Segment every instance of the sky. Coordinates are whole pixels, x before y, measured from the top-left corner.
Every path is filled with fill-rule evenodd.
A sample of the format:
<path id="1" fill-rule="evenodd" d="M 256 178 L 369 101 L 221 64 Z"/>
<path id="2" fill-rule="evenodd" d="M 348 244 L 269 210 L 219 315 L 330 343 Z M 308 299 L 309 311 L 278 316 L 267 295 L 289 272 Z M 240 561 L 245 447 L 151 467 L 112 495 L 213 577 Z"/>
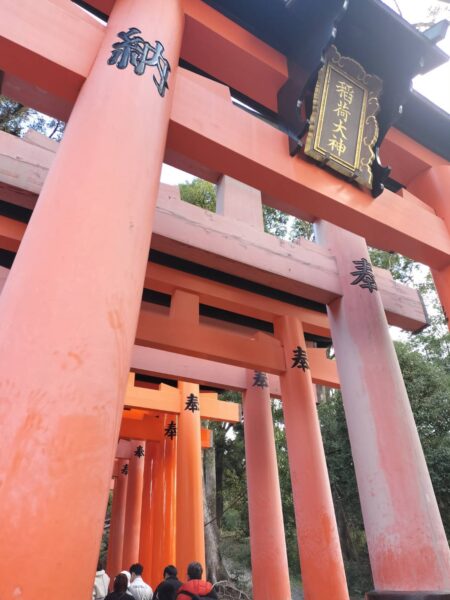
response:
<path id="1" fill-rule="evenodd" d="M 426 75 L 415 78 L 413 83 L 414 89 L 428 98 L 447 112 L 450 113 L 450 62 L 447 63 Z M 383 0 L 387 5 L 397 12 L 400 7 L 402 17 L 413 24 L 428 22 L 430 10 L 434 10 L 438 11 L 435 18 L 436 22 L 444 18 L 450 19 L 450 4 L 446 4 L 437 0 L 432 1 L 426 0 L 388 0 Z M 437 45 L 450 55 L 450 27 L 445 39 Z"/>

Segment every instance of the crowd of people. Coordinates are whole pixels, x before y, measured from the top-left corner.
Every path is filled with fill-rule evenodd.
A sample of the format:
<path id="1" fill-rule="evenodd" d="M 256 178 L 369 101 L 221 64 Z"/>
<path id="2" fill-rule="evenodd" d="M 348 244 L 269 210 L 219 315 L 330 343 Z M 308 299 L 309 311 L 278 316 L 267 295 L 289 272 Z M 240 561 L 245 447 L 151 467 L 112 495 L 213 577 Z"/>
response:
<path id="1" fill-rule="evenodd" d="M 143 566 L 139 563 L 132 564 L 129 571 L 123 571 L 114 578 L 111 593 L 109 590 L 111 581 L 100 562 L 97 568 L 92 598 L 94 600 L 191 600 L 217 600 L 218 597 L 213 585 L 209 582 L 202 580 L 203 568 L 199 562 L 191 562 L 187 569 L 187 580 L 185 584 L 178 579 L 178 572 L 176 567 L 172 565 L 166 566 L 163 573 L 163 580 L 159 583 L 154 592 L 151 587 L 143 579 Z"/>

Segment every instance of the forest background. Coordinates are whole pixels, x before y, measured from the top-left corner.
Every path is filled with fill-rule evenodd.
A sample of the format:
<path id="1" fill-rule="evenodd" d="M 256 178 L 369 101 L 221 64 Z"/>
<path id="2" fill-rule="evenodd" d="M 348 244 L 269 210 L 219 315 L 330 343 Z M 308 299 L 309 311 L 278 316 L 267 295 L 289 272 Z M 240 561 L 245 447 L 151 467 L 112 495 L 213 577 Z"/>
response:
<path id="1" fill-rule="evenodd" d="M 397 254 L 370 249 L 372 264 L 389 269 L 396 280 L 417 287 L 422 294 L 430 317 L 431 325 L 419 334 L 394 333 L 395 346 L 447 535 L 450 539 L 450 337 L 445 316 L 440 306 L 429 270 L 425 267 Z M 204 451 L 205 517 L 205 536 L 207 547 L 207 566 L 209 577 L 214 580 L 231 579 L 251 596 L 251 574 L 243 424 L 204 423 L 214 430 L 214 448 Z M 358 598 L 373 586 L 355 475 L 340 392 L 318 386 L 317 406 L 348 582 L 352 596 Z M 273 400 L 272 407 L 288 557 L 294 596 L 301 597 L 301 579 L 288 459 L 281 402 Z M 0 130 L 20 137 L 31 127 L 58 141 L 62 138 L 65 124 L 42 115 L 4 96 L 0 96 Z M 265 232 L 293 242 L 301 237 L 311 240 L 314 236 L 311 224 L 301 221 L 272 208 L 263 206 Z M 179 185 L 182 199 L 210 211 L 215 211 L 216 192 L 213 184 L 199 179 L 195 179 Z M 421 27 L 445 15 L 450 0 L 440 0 L 434 2 Z M 224 392 L 221 399 L 241 402 L 242 398 L 236 392 Z M 103 542 L 103 552 L 107 545 L 107 529 Z M 401 10 L 400 1 L 390 0 L 394 4 Z"/>

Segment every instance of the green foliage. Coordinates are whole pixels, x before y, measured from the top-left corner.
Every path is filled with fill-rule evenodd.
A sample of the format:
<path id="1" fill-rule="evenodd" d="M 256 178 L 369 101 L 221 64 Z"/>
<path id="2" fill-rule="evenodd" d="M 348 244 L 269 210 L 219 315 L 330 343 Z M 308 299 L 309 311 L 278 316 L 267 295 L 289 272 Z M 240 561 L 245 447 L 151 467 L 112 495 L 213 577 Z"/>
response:
<path id="1" fill-rule="evenodd" d="M 396 348 L 405 383 L 433 485 L 443 521 L 447 536 L 450 540 L 450 373 L 447 365 L 442 364 L 440 360 L 430 361 L 418 351 L 411 351 L 411 345 L 404 343 L 396 343 Z"/>
<path id="2" fill-rule="evenodd" d="M 373 266 L 389 270 L 391 273 L 394 279 L 406 284 L 410 284 L 414 282 L 414 277 L 420 269 L 420 265 L 412 260 L 394 252 L 388 252 L 372 248 L 370 248 L 369 251 L 371 261 Z"/>
<path id="3" fill-rule="evenodd" d="M 312 223 L 299 219 L 295 218 L 291 226 L 290 235 L 290 240 L 295 240 L 299 238 L 303 238 L 310 241 L 314 241 L 314 232 Z"/>
<path id="4" fill-rule="evenodd" d="M 263 212 L 264 228 L 265 232 L 276 236 L 282 238 L 286 238 L 288 233 L 289 223 L 289 215 L 269 206 L 263 205 Z"/>
<path id="5" fill-rule="evenodd" d="M 372 248 L 369 253 L 373 265 L 390 271 L 394 279 L 400 282 L 417 288 L 423 298 L 428 314 L 430 325 L 418 334 L 409 334 L 409 341 L 412 349 L 419 351 L 429 360 L 436 361 L 450 373 L 450 335 L 447 325 L 447 321 L 442 310 L 430 271 L 427 267 L 399 254 L 377 250 Z"/>
<path id="6" fill-rule="evenodd" d="M 205 209 L 215 212 L 216 208 L 216 190 L 215 185 L 199 178 L 195 178 L 191 183 L 187 181 L 179 185 L 180 192 L 182 200 Z"/>
<path id="7" fill-rule="evenodd" d="M 429 270 L 425 280 L 419 287 L 419 291 L 423 296 L 430 320 L 430 326 L 423 330 L 420 334 L 410 336 L 409 340 L 412 348 L 418 351 L 430 361 L 436 362 L 450 374 L 450 333 L 448 329 L 447 322 L 436 292 L 430 271 Z"/>
<path id="8" fill-rule="evenodd" d="M 223 548 L 229 560 L 232 560 L 236 565 L 240 565 L 241 567 L 250 568 L 251 564 L 250 559 L 250 555 L 249 538 L 242 537 L 238 539 L 234 536 L 229 534 L 223 534 Z"/>
<path id="9" fill-rule="evenodd" d="M 0 130 L 16 136 L 21 136 L 26 129 L 28 130 L 31 113 L 30 109 L 25 107 L 21 104 L 10 99 L 2 95 L 0 97 Z"/>
<path id="10" fill-rule="evenodd" d="M 0 130 L 13 135 L 21 137 L 31 128 L 41 133 L 57 140 L 61 140 L 65 125 L 63 122 L 50 118 L 11 99 L 3 95 L 0 95 Z"/>

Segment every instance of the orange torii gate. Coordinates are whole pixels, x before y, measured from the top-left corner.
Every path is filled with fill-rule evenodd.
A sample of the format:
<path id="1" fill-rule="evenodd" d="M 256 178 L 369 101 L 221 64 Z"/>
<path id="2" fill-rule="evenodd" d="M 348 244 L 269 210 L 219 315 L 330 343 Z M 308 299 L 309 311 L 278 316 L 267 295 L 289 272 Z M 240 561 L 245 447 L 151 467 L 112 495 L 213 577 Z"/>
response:
<path id="1" fill-rule="evenodd" d="M 88 596 L 101 527 L 110 465 L 115 452 L 127 375 L 139 317 L 139 341 L 198 356 L 267 370 L 280 376 L 292 472 L 305 592 L 311 598 L 348 598 L 315 414 L 312 381 L 305 354 L 304 322 L 286 314 L 274 315 L 275 337 L 258 334 L 239 345 L 234 331 L 221 334 L 226 347 L 213 349 L 212 330 L 197 324 L 199 299 L 183 289 L 172 293 L 175 324 L 196 327 L 200 340 L 187 340 L 184 349 L 172 329 L 165 338 L 161 318 L 140 311 L 162 159 L 215 181 L 224 173 L 260 190 L 268 204 L 316 222 L 317 237 L 334 266 L 334 295 L 308 270 L 308 282 L 300 281 L 302 295 L 322 294 L 335 348 L 377 594 L 395 590 L 403 597 L 428 589 L 441 598 L 450 586 L 450 554 L 388 330 L 381 291 L 355 288 L 349 274 L 355 260 L 368 262 L 366 240 L 374 246 L 403 253 L 432 267 L 442 303 L 449 314 L 450 238 L 446 196 L 449 162 L 398 131 L 390 131 L 380 151 L 392 159 L 393 173 L 407 188 L 396 193 L 387 189 L 375 201 L 365 191 L 300 157 L 288 157 L 285 133 L 232 105 L 229 86 L 265 107 L 277 110 L 277 93 L 290 79 L 289 58 L 200 0 L 126 0 L 92 0 L 93 5 L 111 14 L 106 28 L 66 0 L 44 0 L 40 2 L 3 0 L 0 6 L 0 68 L 5 71 L 3 91 L 53 115 L 70 115 L 69 123 L 0 298 L 1 324 L 2 447 L 12 460 L 1 467 L 0 509 L 15 518 L 5 520 L 1 540 L 5 547 L 0 593 L 7 597 L 69 595 L 73 589 Z M 133 69 L 117 69 L 117 35 L 138 28 L 150 45 L 158 40 L 155 77 L 142 77 Z M 437 60 L 429 44 L 410 32 L 423 52 L 423 70 Z M 304 423 L 313 452 L 307 465 L 297 434 Z M 50 582 L 47 572 L 61 560 L 65 566 L 64 577 Z M 180 58 L 217 81 L 176 66 Z M 314 518 L 323 524 L 322 535 L 307 532 Z M 313 466 L 307 486 L 297 470 Z M 79 487 L 76 475 L 83 465 L 84 485 Z M 12 230 L 17 244 L 25 227 Z M 60 543 L 63 526 L 71 545 Z M 10 191 L 10 198 L 20 196 L 20 186 Z M 26 542 L 17 543 L 24 531 L 28 533 Z M 314 493 L 321 500 L 312 511 Z M 87 573 L 80 587 L 79 573 Z"/>
<path id="2" fill-rule="evenodd" d="M 122 557 L 120 536 L 117 543 L 109 552 L 111 572 L 117 573 L 139 559 L 144 565 L 150 565 L 147 577 L 155 585 L 161 577 L 164 565 L 176 563 L 185 571 L 187 564 L 195 558 L 204 564 L 202 481 L 200 446 L 211 447 L 211 430 L 200 428 L 200 419 L 236 422 L 240 421 L 240 408 L 238 404 L 219 401 L 216 394 L 200 392 L 197 384 L 180 383 L 178 389 L 162 384 L 156 390 L 134 385 L 134 375 L 130 374 L 125 400 L 125 407 L 120 432 L 120 439 L 142 440 L 134 443 L 135 447 L 142 446 L 144 454 L 136 452 L 131 456 L 129 473 L 138 491 L 136 495 L 138 507 L 131 502 L 128 529 L 125 521 L 122 536 L 126 540 Z M 119 502 L 124 510 L 122 490 L 119 484 Z M 177 512 L 176 505 L 178 496 L 182 499 Z M 186 492 L 175 495 L 175 488 Z M 119 513 L 116 518 L 119 523 L 123 521 Z M 136 464 L 141 468 L 135 474 Z"/>
<path id="3" fill-rule="evenodd" d="M 342 289 L 333 254 L 317 244 L 304 240 L 300 243 L 288 243 L 264 232 L 261 214 L 261 193 L 227 176 L 222 176 L 218 183 L 217 213 L 213 214 L 181 201 L 178 187 L 160 184 L 156 209 L 152 249 L 208 267 L 219 268 L 224 272 L 319 302 L 327 303 L 341 295 Z M 27 209 L 33 209 L 59 144 L 33 131 L 29 131 L 23 140 L 0 131 L 0 187 L 2 198 Z M 394 280 L 389 272 L 383 269 L 374 268 L 387 319 L 390 324 L 412 331 L 418 331 L 427 325 L 427 317 L 417 291 Z M 0 214 L 0 242 L 3 249 L 16 252 L 26 229 L 26 223 Z M 145 288 L 166 292 L 174 288 L 174 280 L 187 285 L 180 271 L 175 279 L 172 272 L 165 272 L 164 264 L 156 264 L 153 260 L 145 282 Z M 329 336 L 329 327 L 325 316 L 310 309 L 299 309 L 306 332 Z M 216 307 L 225 309 L 232 307 L 237 291 L 233 289 L 214 294 L 218 286 L 209 281 L 212 295 L 202 282 L 205 300 L 216 297 Z M 261 296 L 250 292 L 247 310 L 249 315 L 266 318 L 272 312 L 261 310 Z M 189 272 L 189 290 L 197 278 Z M 235 242 L 238 236 L 240 243 L 238 247 Z"/>

